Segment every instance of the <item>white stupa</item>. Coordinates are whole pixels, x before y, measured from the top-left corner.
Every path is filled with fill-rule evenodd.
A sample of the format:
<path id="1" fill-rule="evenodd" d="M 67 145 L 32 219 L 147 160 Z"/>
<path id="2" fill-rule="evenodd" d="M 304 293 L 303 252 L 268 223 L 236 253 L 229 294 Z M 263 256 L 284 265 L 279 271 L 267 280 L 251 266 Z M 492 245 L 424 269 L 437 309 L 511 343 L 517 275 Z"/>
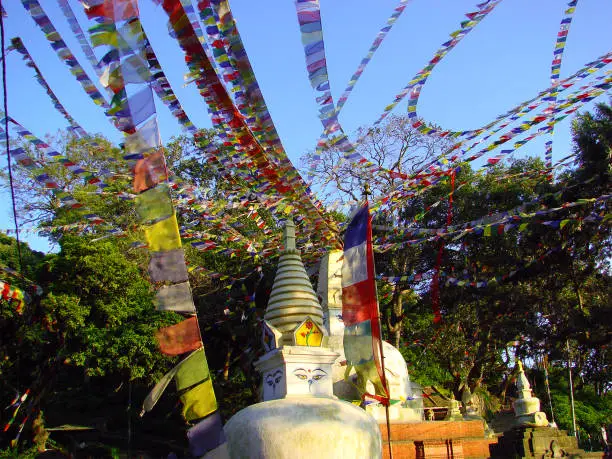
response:
<path id="1" fill-rule="evenodd" d="M 295 227 L 290 220 L 284 229 L 284 245 L 265 317 L 263 333 L 264 348 L 268 351 L 254 364 L 262 376 L 262 402 L 248 407 L 235 414 L 224 427 L 230 458 L 291 458 L 316 456 L 322 458 L 360 457 L 381 458 L 381 435 L 377 422 L 362 409 L 350 403 L 338 400 L 333 394 L 332 366 L 339 354 L 324 346 L 328 333 L 323 326 L 323 312 L 308 278 L 295 244 Z"/>
<path id="2" fill-rule="evenodd" d="M 517 425 L 532 426 L 547 426 L 548 422 L 546 414 L 540 411 L 540 400 L 533 396 L 529 382 L 524 371 L 523 365 L 521 360 L 517 360 L 517 366 L 518 370 L 517 379 L 518 398 L 513 403 L 513 407 L 515 414 L 515 421 Z"/>
<path id="3" fill-rule="evenodd" d="M 356 370 L 351 368 L 348 382 L 345 378 L 347 369 L 343 343 L 344 333 L 344 324 L 342 320 L 342 278 L 343 250 L 331 250 L 321 260 L 317 290 L 318 296 L 321 300 L 324 316 L 324 324 L 330 336 L 327 340 L 331 349 L 338 353 L 338 357 L 332 366 L 332 376 L 335 395 L 346 400 L 359 400 L 361 396 L 356 388 Z M 422 420 L 423 414 L 423 403 L 420 386 L 411 382 L 406 362 L 399 350 L 387 342 L 383 341 L 383 348 L 385 367 L 385 375 L 389 385 L 390 399 L 400 403 L 395 403 L 389 407 L 389 417 L 394 422 L 417 422 Z M 372 404 L 367 407 L 368 412 L 380 423 L 387 421 L 384 406 L 376 404 Z M 374 387 L 368 382 L 367 389 L 369 393 L 374 393 Z"/>

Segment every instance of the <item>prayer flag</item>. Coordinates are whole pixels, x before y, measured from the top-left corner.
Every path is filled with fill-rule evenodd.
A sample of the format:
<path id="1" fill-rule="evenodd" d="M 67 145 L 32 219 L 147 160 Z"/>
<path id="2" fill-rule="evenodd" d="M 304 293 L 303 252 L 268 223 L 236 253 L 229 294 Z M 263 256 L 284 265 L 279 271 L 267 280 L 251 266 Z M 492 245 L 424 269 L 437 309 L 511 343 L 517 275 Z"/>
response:
<path id="1" fill-rule="evenodd" d="M 182 282 L 184 283 L 162 286 L 157 292 L 155 301 L 157 310 L 191 313 L 196 313 L 195 308 L 190 287 L 189 282 Z"/>
<path id="2" fill-rule="evenodd" d="M 211 378 L 184 393 L 180 398 L 183 404 L 182 414 L 186 421 L 190 421 L 202 418 L 209 415 L 217 410 L 217 405 Z"/>
<path id="3" fill-rule="evenodd" d="M 359 209 L 347 227 L 344 243 L 344 260 L 342 268 L 342 299 L 343 303 L 342 318 L 345 326 L 344 339 L 344 350 L 348 365 L 356 366 L 375 365 L 376 371 L 369 372 L 370 376 L 379 377 L 377 381 L 371 380 L 376 387 L 382 387 L 387 394 L 377 393 L 383 403 L 388 399 L 388 390 L 381 363 L 381 335 L 379 313 L 376 292 L 371 218 L 367 201 L 364 206 Z"/>
<path id="4" fill-rule="evenodd" d="M 155 252 L 175 250 L 181 248 L 181 243 L 177 220 L 174 214 L 172 216 L 156 223 L 145 227 L 145 237 L 150 250 Z"/>
<path id="5" fill-rule="evenodd" d="M 187 431 L 187 436 L 189 440 L 190 451 L 193 456 L 199 457 L 221 445 L 225 444 L 226 440 L 223 429 L 222 421 L 218 412 L 214 412 Z"/>
<path id="6" fill-rule="evenodd" d="M 161 147 L 162 144 L 158 127 L 157 118 L 153 117 L 138 128 L 138 131 L 133 134 L 127 136 L 124 141 L 125 149 L 128 153 L 143 153 L 156 148 Z"/>
<path id="7" fill-rule="evenodd" d="M 203 347 L 192 353 L 189 357 L 182 361 L 175 378 L 177 389 L 180 392 L 210 380 L 210 373 Z"/>
<path id="8" fill-rule="evenodd" d="M 140 414 L 141 417 L 147 412 L 151 411 L 157 403 L 161 397 L 168 385 L 177 373 L 178 369 L 182 362 L 181 362 L 161 378 L 149 393 L 145 399 L 143 403 L 142 410 Z"/>
<path id="9" fill-rule="evenodd" d="M 174 250 L 161 252 L 151 252 L 151 257 L 148 268 L 150 277 L 153 282 L 157 282 L 166 281 L 176 283 L 184 282 L 188 280 L 188 274 L 184 259 L 184 253 L 182 249 L 178 249 Z"/>
<path id="10" fill-rule="evenodd" d="M 135 193 L 139 193 L 148 189 L 166 180 L 167 178 L 167 174 L 164 156 L 162 152 L 156 152 L 136 162 L 134 170 L 134 180 L 133 185 Z"/>
<path id="11" fill-rule="evenodd" d="M 139 14 L 138 7 L 136 0 L 83 0 L 82 3 L 86 14 L 89 19 L 100 17 L 112 20 L 113 22 L 138 17 Z"/>
<path id="12" fill-rule="evenodd" d="M 146 120 L 155 113 L 155 107 L 152 90 L 149 86 L 129 97 L 128 100 L 127 107 L 123 108 L 129 108 L 126 113 L 122 110 L 116 114 L 121 115 L 130 116 L 132 125 L 136 126 Z"/>
<path id="13" fill-rule="evenodd" d="M 151 79 L 151 75 L 144 61 L 137 55 L 133 55 L 126 58 L 121 62 L 114 62 L 106 66 L 100 78 L 100 83 L 105 87 L 110 87 L 115 93 L 124 88 L 126 84 L 130 83 L 135 84 L 142 84 L 147 82 Z"/>
<path id="14" fill-rule="evenodd" d="M 147 412 L 151 411 L 160 399 L 171 380 L 175 379 L 179 391 L 185 388 L 188 388 L 210 377 L 207 363 L 203 348 L 200 348 L 193 352 L 179 363 L 162 377 L 147 396 L 144 401 L 142 410 L 140 414 L 141 418 Z M 191 373 L 197 376 L 190 376 Z"/>
<path id="15" fill-rule="evenodd" d="M 136 196 L 136 210 L 142 223 L 149 223 L 158 221 L 169 217 L 172 215 L 173 211 L 168 185 L 163 183 L 155 187 L 149 189 Z"/>
<path id="16" fill-rule="evenodd" d="M 168 355 L 179 355 L 202 347 L 200 332 L 196 316 L 192 317 L 174 325 L 162 328 L 155 334 L 158 341 L 161 352 Z"/>

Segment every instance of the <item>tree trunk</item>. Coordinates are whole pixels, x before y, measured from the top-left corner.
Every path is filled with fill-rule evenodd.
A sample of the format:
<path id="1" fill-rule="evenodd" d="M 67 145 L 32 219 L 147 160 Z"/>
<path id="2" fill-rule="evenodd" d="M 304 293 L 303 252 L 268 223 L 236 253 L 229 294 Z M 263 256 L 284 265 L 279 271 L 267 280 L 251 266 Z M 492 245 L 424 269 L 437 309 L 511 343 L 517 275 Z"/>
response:
<path id="1" fill-rule="evenodd" d="M 395 347 L 399 348 L 401 339 L 402 325 L 402 309 L 403 307 L 401 295 L 402 291 L 398 283 L 394 287 L 392 300 L 391 311 L 386 318 L 386 322 L 389 332 L 389 339 L 393 341 Z"/>
<path id="2" fill-rule="evenodd" d="M 578 300 L 580 311 L 584 312 L 584 307 L 583 298 L 580 289 L 579 284 L 576 277 L 576 273 L 574 263 L 572 260 L 571 267 L 571 275 L 573 288 Z"/>
<path id="3" fill-rule="evenodd" d="M 394 346 L 399 350 L 402 332 L 403 306 L 402 299 L 401 290 L 397 284 L 395 287 L 393 302 L 393 312 L 394 318 L 396 322 L 394 328 Z"/>

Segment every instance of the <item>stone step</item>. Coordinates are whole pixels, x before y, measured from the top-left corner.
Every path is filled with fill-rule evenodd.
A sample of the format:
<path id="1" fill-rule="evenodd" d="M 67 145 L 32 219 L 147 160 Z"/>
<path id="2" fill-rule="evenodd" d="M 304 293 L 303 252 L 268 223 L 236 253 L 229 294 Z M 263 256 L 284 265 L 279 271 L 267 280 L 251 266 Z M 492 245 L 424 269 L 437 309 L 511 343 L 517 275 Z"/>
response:
<path id="1" fill-rule="evenodd" d="M 497 444 L 491 447 L 492 457 L 499 458 L 532 457 L 543 457 L 544 454 L 549 454 L 551 449 L 561 451 L 567 456 L 572 456 L 582 458 L 603 458 L 603 452 L 586 452 L 578 448 L 576 438 L 567 435 L 566 431 L 545 427 L 524 427 L 516 427 L 504 433 L 498 440 Z"/>
<path id="2" fill-rule="evenodd" d="M 500 412 L 496 414 L 492 418 L 488 423 L 489 427 L 496 433 L 502 433 L 511 429 L 515 426 L 515 419 L 514 412 Z"/>

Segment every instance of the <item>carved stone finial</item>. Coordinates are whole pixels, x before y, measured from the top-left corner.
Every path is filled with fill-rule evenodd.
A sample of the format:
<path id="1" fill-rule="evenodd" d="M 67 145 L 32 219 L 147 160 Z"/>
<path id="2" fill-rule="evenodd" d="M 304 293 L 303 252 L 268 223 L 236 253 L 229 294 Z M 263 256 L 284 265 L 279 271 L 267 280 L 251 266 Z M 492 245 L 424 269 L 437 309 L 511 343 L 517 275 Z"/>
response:
<path id="1" fill-rule="evenodd" d="M 285 252 L 296 251 L 296 244 L 295 225 L 292 219 L 288 219 L 285 225 L 283 237 L 283 241 L 284 247 Z"/>

